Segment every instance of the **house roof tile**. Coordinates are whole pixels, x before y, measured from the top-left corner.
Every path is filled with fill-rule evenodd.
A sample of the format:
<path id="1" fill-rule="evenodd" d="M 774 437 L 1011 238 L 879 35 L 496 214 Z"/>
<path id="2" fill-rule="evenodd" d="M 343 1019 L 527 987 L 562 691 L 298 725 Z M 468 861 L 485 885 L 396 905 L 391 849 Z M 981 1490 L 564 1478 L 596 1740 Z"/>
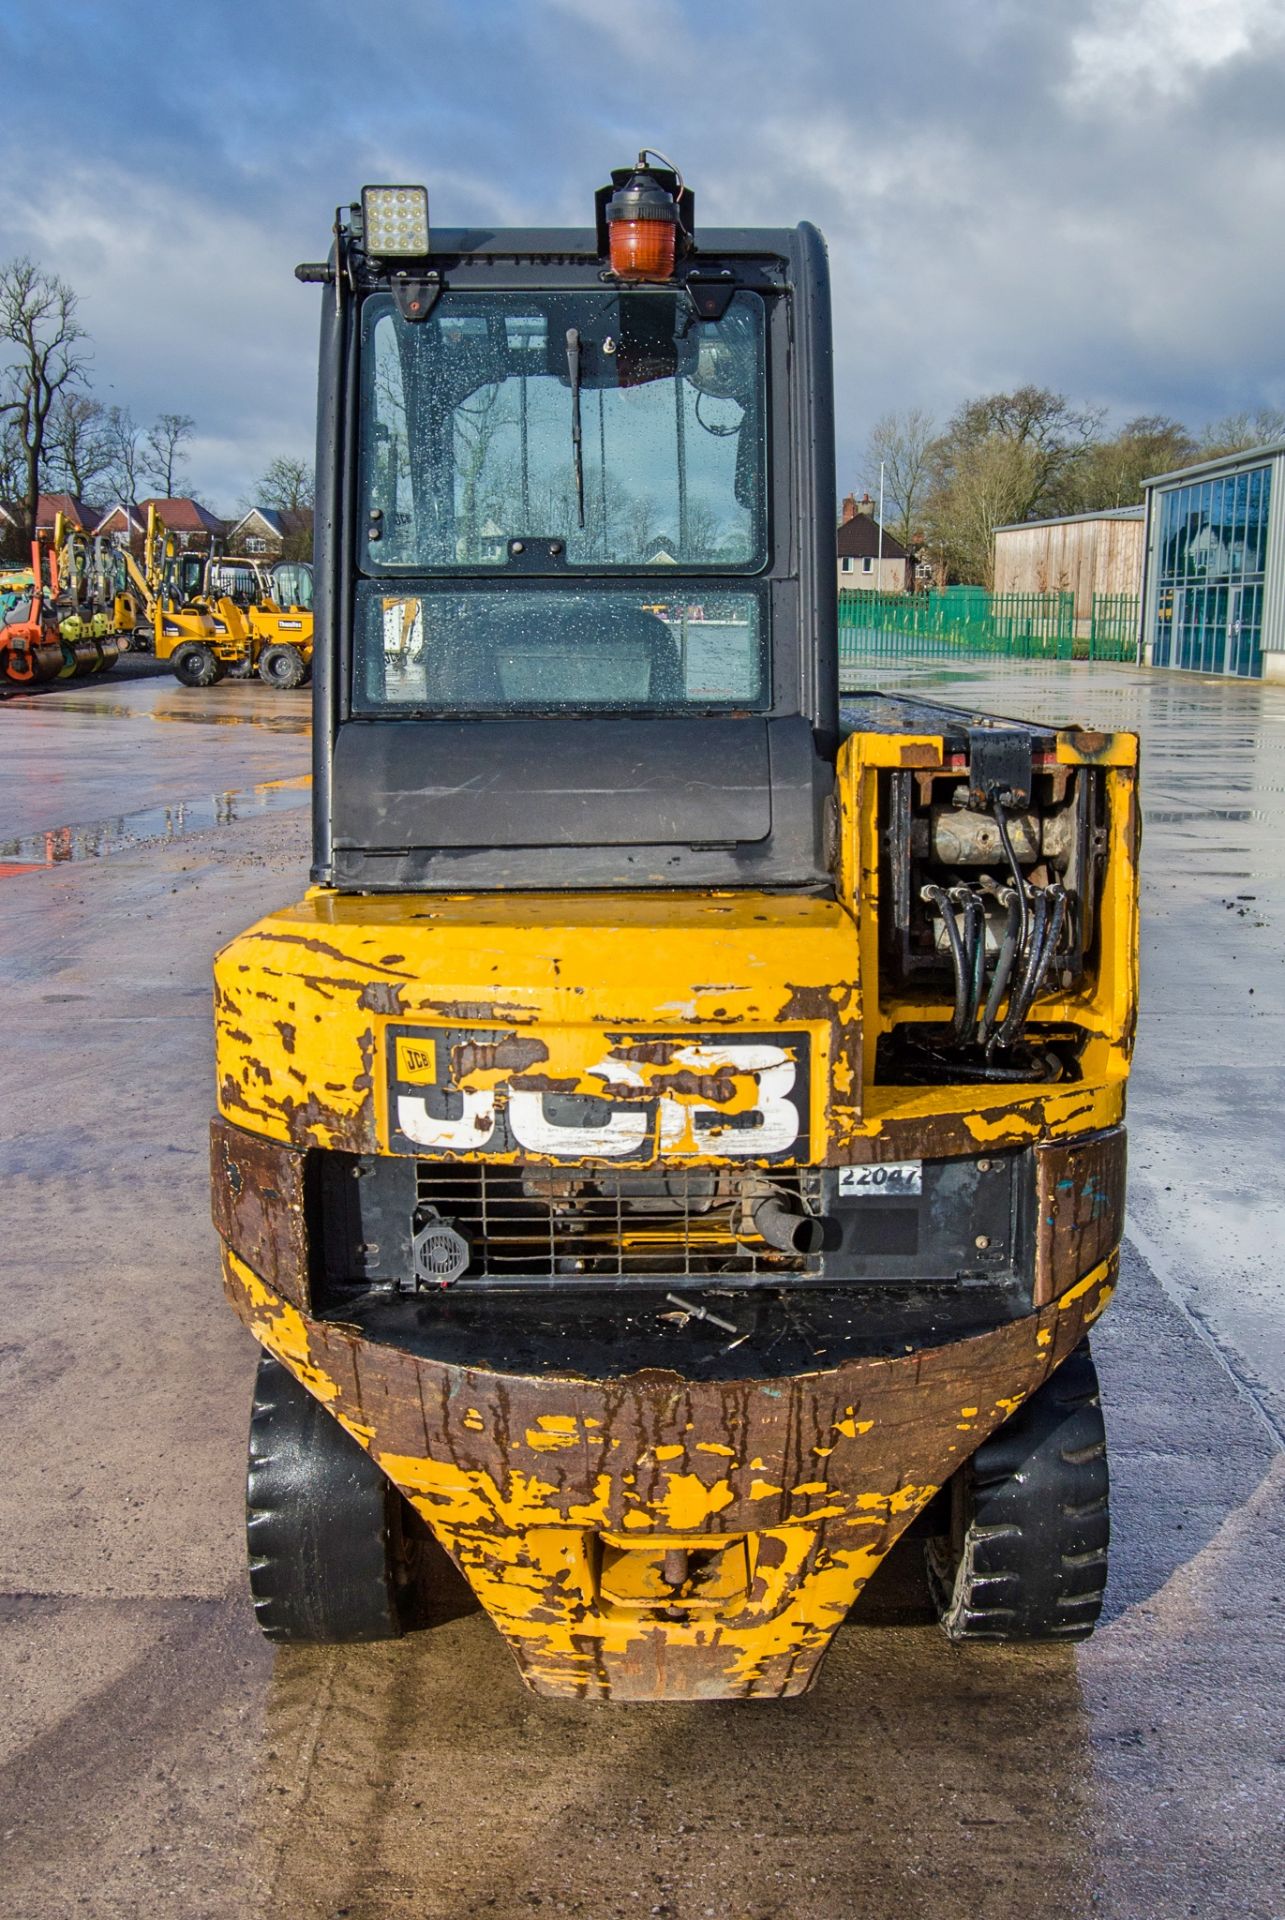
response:
<path id="1" fill-rule="evenodd" d="M 880 529 L 875 519 L 869 514 L 858 513 L 839 526 L 837 533 L 837 554 L 839 558 L 877 558 L 880 550 Z M 889 532 L 883 529 L 882 553 L 884 560 L 904 560 L 909 558 L 906 548 Z"/>

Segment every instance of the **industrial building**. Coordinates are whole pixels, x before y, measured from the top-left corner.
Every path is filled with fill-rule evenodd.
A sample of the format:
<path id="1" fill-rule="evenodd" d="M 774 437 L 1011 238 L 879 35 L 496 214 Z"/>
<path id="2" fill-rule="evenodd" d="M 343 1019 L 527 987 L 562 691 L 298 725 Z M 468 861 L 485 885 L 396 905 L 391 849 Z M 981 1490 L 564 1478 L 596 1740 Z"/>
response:
<path id="1" fill-rule="evenodd" d="M 1146 529 L 1142 624 L 1143 656 L 1150 665 L 1214 674 L 1285 682 L 1285 440 L 1146 480 Z"/>

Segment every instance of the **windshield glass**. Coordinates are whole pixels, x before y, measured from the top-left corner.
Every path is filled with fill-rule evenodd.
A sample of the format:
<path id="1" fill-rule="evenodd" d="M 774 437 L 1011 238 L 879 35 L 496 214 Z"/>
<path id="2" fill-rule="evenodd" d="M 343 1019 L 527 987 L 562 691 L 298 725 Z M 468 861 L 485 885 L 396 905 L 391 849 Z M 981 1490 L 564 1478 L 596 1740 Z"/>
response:
<path id="1" fill-rule="evenodd" d="M 359 591 L 353 695 L 354 712 L 512 713 L 555 710 L 666 711 L 689 709 L 760 709 L 767 704 L 766 650 L 759 596 L 755 591 L 710 594 L 697 601 L 660 595 L 660 582 L 650 588 L 537 587 L 508 581 L 503 587 L 388 594 L 368 582 Z"/>
<path id="2" fill-rule="evenodd" d="M 762 300 L 739 291 L 717 323 L 699 320 L 685 295 L 672 289 L 527 294 L 445 293 L 426 322 L 404 322 L 388 298 L 368 300 L 364 318 L 363 479 L 366 562 L 369 571 L 496 568 L 516 557 L 513 542 L 558 542 L 557 566 L 754 570 L 765 558 L 765 451 Z"/>

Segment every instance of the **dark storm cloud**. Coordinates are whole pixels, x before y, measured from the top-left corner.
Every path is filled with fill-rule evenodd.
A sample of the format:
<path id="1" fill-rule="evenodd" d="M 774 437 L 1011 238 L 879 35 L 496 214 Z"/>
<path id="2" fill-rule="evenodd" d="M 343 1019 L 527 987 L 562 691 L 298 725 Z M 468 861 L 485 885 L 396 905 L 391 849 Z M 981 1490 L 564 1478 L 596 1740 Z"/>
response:
<path id="1" fill-rule="evenodd" d="M 213 8 L 64 4 L 53 36 L 45 10 L 26 0 L 0 29 L 4 71 L 22 74 L 24 99 L 56 101 L 56 120 L 10 111 L 0 132 L 6 187 L 0 255 L 28 248 L 82 290 L 100 384 L 145 416 L 169 406 L 198 416 L 197 480 L 217 503 L 231 507 L 271 455 L 309 442 L 315 300 L 289 278 L 294 261 L 323 251 L 333 206 L 367 179 L 427 179 L 439 222 L 582 221 L 596 183 L 645 139 L 674 154 L 693 179 L 702 217 L 723 222 L 816 220 L 828 234 L 835 273 L 841 479 L 854 479 L 868 423 L 884 408 L 918 403 L 943 416 L 971 393 L 1031 379 L 1125 414 L 1164 409 L 1192 419 L 1285 396 L 1277 334 L 1285 280 L 1275 241 L 1285 186 L 1285 37 L 1280 0 L 1127 0 L 1056 9 L 1038 0 L 799 1 L 795 6 L 656 0 L 644 11 L 592 0 L 347 5 L 231 0 Z"/>

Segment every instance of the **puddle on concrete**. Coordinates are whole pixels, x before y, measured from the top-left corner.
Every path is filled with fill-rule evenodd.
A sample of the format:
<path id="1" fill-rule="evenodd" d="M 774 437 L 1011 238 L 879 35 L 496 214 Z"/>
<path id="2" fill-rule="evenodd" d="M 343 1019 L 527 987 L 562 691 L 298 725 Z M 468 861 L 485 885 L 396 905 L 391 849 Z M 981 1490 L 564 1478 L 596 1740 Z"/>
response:
<path id="1" fill-rule="evenodd" d="M 303 775 L 172 803 L 157 805 L 93 823 L 63 826 L 0 841 L 0 878 L 120 852 L 150 841 L 174 841 L 195 833 L 307 804 L 310 796 L 311 776 Z"/>
<path id="2" fill-rule="evenodd" d="M 163 695 L 154 707 L 136 706 L 106 697 L 62 695 L 55 706 L 42 706 L 37 695 L 13 696 L 8 704 L 12 709 L 40 708 L 40 718 L 72 714 L 146 721 L 214 726 L 249 726 L 276 733 L 308 733 L 311 729 L 311 702 L 280 713 L 257 711 L 253 709 L 235 710 L 180 704 L 184 696 L 179 693 Z"/>

